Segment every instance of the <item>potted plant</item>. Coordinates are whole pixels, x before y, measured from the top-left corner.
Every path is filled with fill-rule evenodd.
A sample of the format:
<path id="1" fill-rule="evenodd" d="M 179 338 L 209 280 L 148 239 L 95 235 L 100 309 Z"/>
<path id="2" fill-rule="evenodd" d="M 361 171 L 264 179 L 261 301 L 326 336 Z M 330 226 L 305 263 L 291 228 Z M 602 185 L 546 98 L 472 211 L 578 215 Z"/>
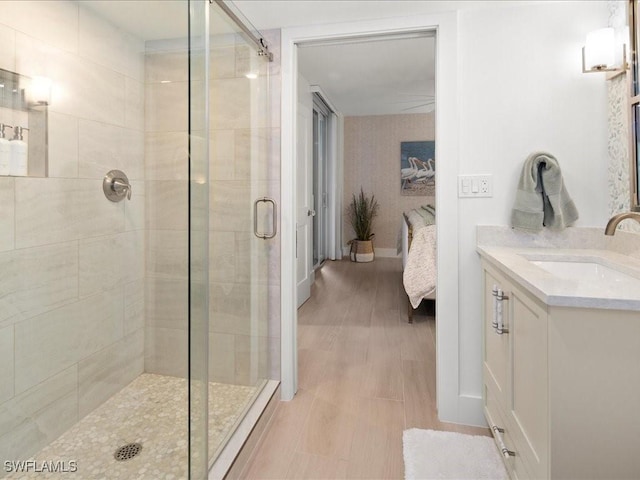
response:
<path id="1" fill-rule="evenodd" d="M 372 231 L 373 220 L 377 214 L 378 210 L 378 203 L 372 194 L 370 198 L 364 194 L 362 187 L 359 195 L 353 194 L 351 203 L 348 210 L 348 216 L 352 227 L 357 237 L 349 242 L 350 247 L 350 259 L 355 262 L 370 262 L 374 260 L 374 252 L 372 239 L 374 235 Z"/>

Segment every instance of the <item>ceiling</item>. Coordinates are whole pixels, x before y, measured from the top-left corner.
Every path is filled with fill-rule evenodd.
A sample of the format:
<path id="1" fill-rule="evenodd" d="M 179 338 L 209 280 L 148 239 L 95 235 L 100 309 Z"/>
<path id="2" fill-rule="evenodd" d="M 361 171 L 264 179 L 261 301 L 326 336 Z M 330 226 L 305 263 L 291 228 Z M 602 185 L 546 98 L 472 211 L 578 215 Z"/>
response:
<path id="1" fill-rule="evenodd" d="M 351 39 L 346 43 L 332 43 L 321 45 L 306 45 L 298 47 L 298 68 L 303 77 L 312 85 L 318 85 L 338 111 L 346 116 L 355 116 L 431 112 L 435 107 L 435 37 L 424 36 L 397 37 L 389 36 L 369 38 L 358 41 Z"/>

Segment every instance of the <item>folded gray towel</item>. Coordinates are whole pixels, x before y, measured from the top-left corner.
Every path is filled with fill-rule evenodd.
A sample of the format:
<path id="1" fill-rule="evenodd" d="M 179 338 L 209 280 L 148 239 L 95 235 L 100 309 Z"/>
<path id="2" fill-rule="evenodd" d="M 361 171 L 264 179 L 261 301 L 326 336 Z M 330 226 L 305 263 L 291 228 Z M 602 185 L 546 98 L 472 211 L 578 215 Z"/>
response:
<path id="1" fill-rule="evenodd" d="M 529 231 L 540 231 L 544 226 L 554 229 L 563 229 L 578 220 L 578 212 L 565 187 L 558 162 L 553 155 L 543 152 L 537 152 L 530 155 L 525 161 L 519 182 L 514 205 L 511 216 L 511 223 L 513 228 Z"/>

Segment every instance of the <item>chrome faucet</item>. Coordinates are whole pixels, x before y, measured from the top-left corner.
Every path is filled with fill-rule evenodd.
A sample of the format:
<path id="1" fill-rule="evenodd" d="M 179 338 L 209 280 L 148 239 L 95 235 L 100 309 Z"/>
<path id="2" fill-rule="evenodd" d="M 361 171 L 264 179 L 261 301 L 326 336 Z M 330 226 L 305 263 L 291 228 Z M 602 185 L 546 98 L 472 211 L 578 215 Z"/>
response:
<path id="1" fill-rule="evenodd" d="M 640 212 L 625 212 L 613 216 L 608 222 L 605 229 L 605 235 L 612 236 L 615 234 L 616 228 L 618 224 L 622 221 L 626 219 L 633 219 L 639 223 L 640 223 Z"/>

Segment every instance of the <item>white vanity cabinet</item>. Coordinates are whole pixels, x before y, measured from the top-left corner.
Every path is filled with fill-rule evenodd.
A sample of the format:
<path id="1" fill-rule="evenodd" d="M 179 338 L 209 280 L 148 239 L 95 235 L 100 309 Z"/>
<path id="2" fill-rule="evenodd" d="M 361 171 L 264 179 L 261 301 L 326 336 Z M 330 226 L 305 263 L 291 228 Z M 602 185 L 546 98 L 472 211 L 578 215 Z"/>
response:
<path id="1" fill-rule="evenodd" d="M 640 312 L 609 309 L 549 306 L 496 265 L 483 259 L 484 304 L 483 353 L 484 408 L 486 417 L 512 478 L 525 479 L 640 479 Z M 502 291 L 501 302 L 494 292 L 494 286 Z M 496 302 L 501 304 L 501 314 L 497 320 Z"/>
<path id="2" fill-rule="evenodd" d="M 485 265 L 484 272 L 485 311 L 484 332 L 484 362 L 485 414 L 504 456 L 508 468 L 515 478 L 544 478 L 548 467 L 548 386 L 547 341 L 548 322 L 546 307 L 517 287 L 496 269 Z M 494 287 L 503 294 L 499 297 L 494 294 Z M 496 315 L 502 317 L 498 322 Z"/>

